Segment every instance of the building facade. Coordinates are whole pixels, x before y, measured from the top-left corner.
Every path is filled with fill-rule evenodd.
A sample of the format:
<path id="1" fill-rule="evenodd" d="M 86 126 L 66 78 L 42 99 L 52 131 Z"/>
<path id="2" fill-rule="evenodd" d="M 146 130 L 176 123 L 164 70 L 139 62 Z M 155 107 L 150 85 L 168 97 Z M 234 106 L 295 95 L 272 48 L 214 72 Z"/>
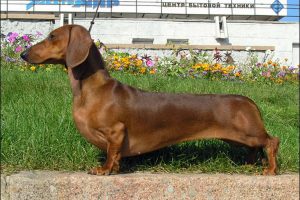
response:
<path id="1" fill-rule="evenodd" d="M 299 65 L 299 23 L 288 23 L 278 21 L 287 14 L 287 0 L 211 0 L 207 1 L 195 0 L 105 0 L 98 1 L 94 0 L 43 0 L 39 1 L 33 0 L 28 1 L 22 0 L 1 0 L 1 32 L 5 34 L 12 31 L 16 31 L 24 33 L 33 33 L 37 31 L 47 34 L 55 28 L 68 23 L 80 24 L 88 28 L 99 4 L 99 8 L 91 32 L 93 39 L 98 39 L 110 47 L 116 49 L 151 49 L 156 51 L 169 49 L 169 44 L 174 44 L 186 48 L 212 50 L 216 48 L 227 51 L 234 51 L 242 61 L 247 48 L 262 54 L 267 50 L 273 50 L 277 59 L 288 59 L 291 64 Z"/>

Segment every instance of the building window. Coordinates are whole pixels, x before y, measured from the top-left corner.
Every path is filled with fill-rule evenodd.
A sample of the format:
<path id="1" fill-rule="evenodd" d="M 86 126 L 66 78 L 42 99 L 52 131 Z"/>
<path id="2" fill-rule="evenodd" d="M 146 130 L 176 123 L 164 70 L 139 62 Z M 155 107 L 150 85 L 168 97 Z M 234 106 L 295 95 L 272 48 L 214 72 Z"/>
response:
<path id="1" fill-rule="evenodd" d="M 293 43 L 292 46 L 292 64 L 296 66 L 300 63 L 299 54 L 299 43 Z"/>
<path id="2" fill-rule="evenodd" d="M 167 39 L 167 44 L 186 44 L 187 45 L 189 41 L 188 39 Z"/>
<path id="3" fill-rule="evenodd" d="M 132 44 L 153 44 L 154 39 L 152 38 L 133 38 L 132 40 Z"/>

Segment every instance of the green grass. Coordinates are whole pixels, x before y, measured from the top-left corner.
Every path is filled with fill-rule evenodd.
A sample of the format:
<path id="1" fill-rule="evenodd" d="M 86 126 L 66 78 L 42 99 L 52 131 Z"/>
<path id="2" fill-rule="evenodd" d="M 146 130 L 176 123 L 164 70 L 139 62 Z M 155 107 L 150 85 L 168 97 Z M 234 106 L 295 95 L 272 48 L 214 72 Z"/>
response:
<path id="1" fill-rule="evenodd" d="M 71 91 L 67 75 L 60 71 L 34 73 L 29 71 L 23 72 L 1 68 L 1 157 L 2 161 L 1 168 L 5 172 L 34 169 L 63 170 L 87 170 L 105 161 L 105 154 L 86 142 L 75 128 L 71 115 Z M 280 173 L 299 172 L 299 103 L 298 84 L 270 85 L 259 83 L 246 83 L 202 80 L 196 79 L 184 79 L 168 77 L 148 76 L 135 76 L 119 73 L 113 73 L 114 77 L 124 83 L 150 91 L 155 91 L 177 93 L 224 93 L 241 94 L 252 98 L 260 107 L 268 132 L 281 138 L 281 144 L 279 154 L 279 165 Z M 248 152 L 248 148 L 233 147 L 218 140 L 204 140 L 176 145 L 143 155 L 122 160 L 121 168 L 122 172 L 143 171 L 176 172 L 199 172 L 248 173 L 261 173 L 262 165 L 249 166 L 244 164 Z"/>

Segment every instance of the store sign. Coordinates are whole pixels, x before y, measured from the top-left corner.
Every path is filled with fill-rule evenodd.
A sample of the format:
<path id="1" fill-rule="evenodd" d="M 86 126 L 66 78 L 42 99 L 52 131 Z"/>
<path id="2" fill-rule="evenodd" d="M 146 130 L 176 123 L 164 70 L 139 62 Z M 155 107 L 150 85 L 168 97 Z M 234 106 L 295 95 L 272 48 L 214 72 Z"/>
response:
<path id="1" fill-rule="evenodd" d="M 96 8 L 99 2 L 98 0 L 43 0 L 39 1 L 35 0 L 31 0 L 26 6 L 26 10 L 32 9 L 31 8 L 35 5 L 71 5 L 75 7 L 81 7 L 85 6 L 89 7 Z M 107 7 L 118 6 L 120 2 L 118 1 L 120 0 L 102 0 L 100 3 L 100 7 Z"/>
<path id="2" fill-rule="evenodd" d="M 137 0 L 101 0 L 99 12 L 125 13 L 162 14 L 175 14 L 182 15 L 180 14 L 193 15 L 230 15 L 251 16 L 256 15 L 283 16 L 287 16 L 287 7 L 286 9 L 287 0 L 211 0 Z M 28 12 L 32 11 L 37 12 L 95 12 L 97 6 L 100 0 L 1 0 L 1 11 L 21 11 Z"/>
<path id="3" fill-rule="evenodd" d="M 221 4 L 220 2 L 214 3 L 179 3 L 163 2 L 162 5 L 162 7 L 181 7 L 198 8 L 234 8 L 255 8 L 255 4 L 253 2 L 252 4 L 248 3 L 225 3 Z"/>

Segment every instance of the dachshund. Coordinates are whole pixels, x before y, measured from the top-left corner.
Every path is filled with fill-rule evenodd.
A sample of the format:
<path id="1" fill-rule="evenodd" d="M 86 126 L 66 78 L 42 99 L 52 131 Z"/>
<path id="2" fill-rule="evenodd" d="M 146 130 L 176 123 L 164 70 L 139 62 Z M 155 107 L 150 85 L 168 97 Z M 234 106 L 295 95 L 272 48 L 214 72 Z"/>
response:
<path id="1" fill-rule="evenodd" d="M 91 143 L 108 154 L 104 166 L 92 168 L 88 173 L 96 175 L 107 175 L 119 172 L 120 158 L 138 155 L 181 142 L 203 139 L 218 139 L 248 146 L 255 150 L 265 150 L 268 160 L 268 167 L 263 171 L 263 175 L 275 175 L 277 171 L 277 164 L 276 157 L 279 146 L 279 139 L 268 134 L 264 126 L 260 112 L 256 104 L 250 99 L 244 96 L 237 95 L 205 94 L 175 94 L 148 92 L 123 84 L 111 77 L 105 67 L 105 63 L 89 33 L 84 27 L 77 25 L 65 25 L 51 32 L 46 39 L 32 46 L 20 54 L 21 58 L 32 64 L 63 64 L 67 69 L 73 96 L 73 107 L 72 112 L 75 124 L 80 133 Z"/>

